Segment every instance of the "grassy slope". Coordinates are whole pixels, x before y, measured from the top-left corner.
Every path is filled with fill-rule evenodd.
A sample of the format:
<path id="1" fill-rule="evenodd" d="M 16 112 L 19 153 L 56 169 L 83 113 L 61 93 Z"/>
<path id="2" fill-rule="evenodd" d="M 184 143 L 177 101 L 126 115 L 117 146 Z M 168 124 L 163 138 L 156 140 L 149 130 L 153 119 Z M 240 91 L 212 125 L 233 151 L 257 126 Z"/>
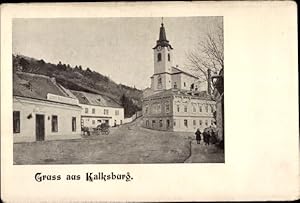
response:
<path id="1" fill-rule="evenodd" d="M 117 84 L 113 81 L 99 73 L 94 71 L 83 70 L 65 65 L 58 65 L 44 62 L 43 60 L 39 60 L 31 58 L 24 56 L 13 56 L 13 63 L 14 71 L 21 67 L 23 72 L 27 72 L 45 75 L 56 78 L 57 82 L 70 89 L 95 93 L 103 94 L 108 96 L 115 100 L 116 102 L 120 103 L 120 97 L 124 94 L 133 102 L 128 106 L 131 108 L 129 111 L 125 111 L 127 115 L 124 116 L 130 117 L 134 112 L 141 109 L 141 103 L 142 91 L 135 88 L 130 87 L 121 84 Z"/>

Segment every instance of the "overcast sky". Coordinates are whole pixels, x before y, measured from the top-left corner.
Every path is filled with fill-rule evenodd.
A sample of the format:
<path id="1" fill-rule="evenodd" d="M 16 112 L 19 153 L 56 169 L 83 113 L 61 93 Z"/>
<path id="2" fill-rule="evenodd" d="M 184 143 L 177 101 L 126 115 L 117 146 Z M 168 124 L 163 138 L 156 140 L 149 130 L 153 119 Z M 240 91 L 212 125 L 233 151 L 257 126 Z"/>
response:
<path id="1" fill-rule="evenodd" d="M 150 86 L 150 77 L 153 73 L 153 48 L 159 35 L 159 30 L 162 18 L 63 18 L 56 19 L 15 19 L 13 22 L 13 54 L 20 54 L 39 59 L 44 59 L 46 62 L 55 63 L 61 62 L 72 66 L 81 65 L 84 69 L 89 68 L 109 77 L 116 82 L 142 89 Z M 166 31 L 167 38 L 174 49 L 174 65 L 179 65 L 185 70 L 191 72 L 188 67 L 184 67 L 187 63 L 185 54 L 194 48 L 208 30 L 214 30 L 217 24 L 222 24 L 222 17 L 181 17 L 179 18 L 164 18 L 164 24 Z"/>

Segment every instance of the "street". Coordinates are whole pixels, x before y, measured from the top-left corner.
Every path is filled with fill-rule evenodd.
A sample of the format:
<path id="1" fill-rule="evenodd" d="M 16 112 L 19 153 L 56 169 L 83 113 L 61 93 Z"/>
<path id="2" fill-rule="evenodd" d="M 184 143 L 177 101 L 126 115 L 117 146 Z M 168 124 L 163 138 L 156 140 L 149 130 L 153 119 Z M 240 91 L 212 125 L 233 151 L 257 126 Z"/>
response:
<path id="1" fill-rule="evenodd" d="M 93 135 L 85 138 L 69 140 L 58 140 L 27 143 L 14 143 L 14 164 L 127 164 L 150 163 L 199 163 L 224 162 L 224 152 L 213 146 L 196 145 L 193 133 L 166 132 L 147 129 L 140 127 L 141 118 L 135 121 L 112 129 L 110 135 Z"/>

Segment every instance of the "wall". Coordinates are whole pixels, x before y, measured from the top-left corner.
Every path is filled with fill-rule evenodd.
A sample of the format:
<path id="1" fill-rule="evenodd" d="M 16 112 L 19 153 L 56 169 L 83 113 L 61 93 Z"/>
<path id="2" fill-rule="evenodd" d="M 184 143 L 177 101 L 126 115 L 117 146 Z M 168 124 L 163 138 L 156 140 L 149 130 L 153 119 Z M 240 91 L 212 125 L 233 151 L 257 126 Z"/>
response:
<path id="1" fill-rule="evenodd" d="M 45 140 L 75 138 L 79 138 L 81 133 L 80 120 L 81 107 L 72 106 L 64 104 L 60 104 L 52 102 L 43 101 L 17 97 L 13 97 L 13 111 L 20 111 L 20 133 L 14 133 L 14 142 L 19 142 L 36 141 L 36 134 L 35 130 L 36 120 L 36 114 L 40 114 L 44 115 L 45 123 Z M 51 125 L 52 115 L 56 115 L 58 118 L 58 132 L 52 132 Z M 72 117 L 76 117 L 76 131 L 72 133 Z M 28 115 L 33 115 L 29 120 Z"/>
<path id="2" fill-rule="evenodd" d="M 83 126 L 87 127 L 91 127 L 94 128 L 106 120 L 108 120 L 110 126 L 114 126 L 114 122 L 116 119 L 116 124 L 119 125 L 123 124 L 124 122 L 124 108 L 105 107 L 99 106 L 90 105 L 80 104 L 81 108 L 82 106 L 82 111 L 81 111 L 83 122 Z M 108 115 L 104 114 L 104 109 L 108 110 Z M 119 115 L 116 115 L 115 112 L 116 110 L 119 111 Z M 88 108 L 88 113 L 85 113 L 85 108 Z M 92 109 L 95 109 L 95 113 L 92 113 Z M 101 120 L 101 122 L 97 121 L 100 120 Z M 94 124 L 93 122 L 94 120 Z"/>
<path id="3" fill-rule="evenodd" d="M 123 123 L 126 124 L 124 123 L 129 123 L 133 121 L 142 116 L 142 111 L 139 111 L 137 112 L 132 116 L 129 118 L 125 118 Z"/>

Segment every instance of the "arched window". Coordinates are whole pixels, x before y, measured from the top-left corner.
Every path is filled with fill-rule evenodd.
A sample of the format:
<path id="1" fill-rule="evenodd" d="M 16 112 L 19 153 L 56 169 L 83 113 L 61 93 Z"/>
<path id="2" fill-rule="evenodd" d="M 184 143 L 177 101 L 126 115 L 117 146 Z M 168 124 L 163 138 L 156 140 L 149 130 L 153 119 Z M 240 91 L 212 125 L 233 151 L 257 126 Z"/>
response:
<path id="1" fill-rule="evenodd" d="M 168 61 L 170 61 L 170 54 L 168 52 Z"/>
<path id="2" fill-rule="evenodd" d="M 158 61 L 161 61 L 161 53 L 158 53 L 157 58 Z"/>

